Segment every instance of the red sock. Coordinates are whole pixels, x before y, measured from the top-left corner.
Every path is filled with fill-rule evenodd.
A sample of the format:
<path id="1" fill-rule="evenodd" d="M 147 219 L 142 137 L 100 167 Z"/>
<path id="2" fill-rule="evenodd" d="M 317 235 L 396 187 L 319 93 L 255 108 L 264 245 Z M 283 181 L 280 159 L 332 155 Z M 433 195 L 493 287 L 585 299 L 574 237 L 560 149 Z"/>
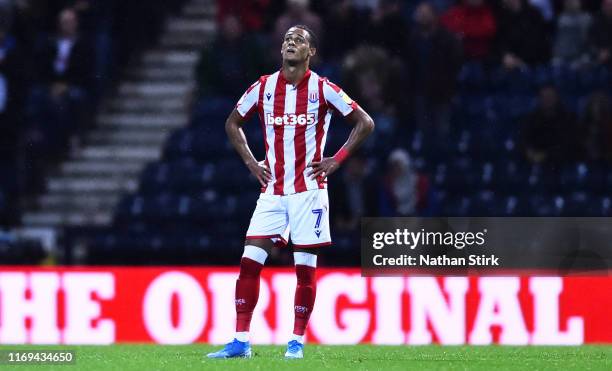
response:
<path id="1" fill-rule="evenodd" d="M 260 281 L 260 275 L 263 265 L 251 259 L 243 257 L 240 264 L 240 273 L 236 284 L 235 297 L 235 304 L 237 316 L 236 331 L 241 332 L 249 331 L 250 324 L 253 312 L 258 300 Z"/>
<path id="2" fill-rule="evenodd" d="M 295 293 L 294 308 L 295 317 L 293 334 L 298 335 L 304 335 L 309 318 L 313 309 L 316 295 L 316 288 L 315 269 L 316 268 L 304 265 L 296 265 L 297 285 Z"/>

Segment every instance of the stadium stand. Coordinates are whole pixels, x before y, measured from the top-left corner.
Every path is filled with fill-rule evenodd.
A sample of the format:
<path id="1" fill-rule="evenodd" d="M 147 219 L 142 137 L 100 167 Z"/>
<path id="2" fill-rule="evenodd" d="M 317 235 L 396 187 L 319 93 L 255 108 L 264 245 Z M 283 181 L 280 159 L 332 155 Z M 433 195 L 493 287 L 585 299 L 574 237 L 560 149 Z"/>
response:
<path id="1" fill-rule="evenodd" d="M 565 64 L 542 63 L 509 68 L 499 65 L 499 55 L 487 57 L 479 48 L 477 60 L 466 55 L 456 77 L 456 86 L 444 86 L 448 90 L 455 90 L 450 101 L 450 130 L 435 133 L 414 124 L 413 93 L 382 82 L 382 90 L 387 94 L 407 97 L 388 106 L 378 107 L 376 97 L 367 96 L 348 71 L 351 62 L 361 74 L 367 74 L 368 65 L 359 61 L 360 53 L 351 54 L 343 61 L 331 51 L 325 52 L 312 68 L 319 71 L 330 71 L 334 78 L 369 111 L 392 119 L 387 137 L 376 137 L 364 147 L 369 180 L 374 182 L 374 206 L 358 216 L 388 215 L 389 203 L 399 202 L 385 194 L 386 181 L 394 182 L 387 159 L 394 149 L 403 149 L 410 155 L 409 172 L 425 180 L 427 185 L 418 191 L 424 195 L 410 215 L 431 216 L 612 216 L 612 164 L 605 148 L 612 143 L 612 118 L 609 98 L 612 93 L 612 76 L 609 62 L 590 61 L 577 69 Z M 178 101 L 189 91 L 177 88 L 175 95 L 152 94 L 146 103 L 136 96 L 148 95 L 142 89 L 156 91 L 157 83 L 169 87 L 179 80 L 187 86 L 197 65 L 193 52 L 176 52 L 169 46 L 188 48 L 202 46 L 205 57 L 214 51 L 195 40 L 190 30 L 204 28 L 214 13 L 214 4 L 206 1 L 190 1 L 177 18 L 172 18 L 161 38 L 161 48 L 146 53 L 142 64 L 132 64 L 128 76 L 138 76 L 139 85 L 120 84 L 119 95 L 110 101 L 110 107 L 125 107 L 121 114 L 103 110 L 98 120 L 101 128 L 107 119 L 118 127 L 129 128 L 133 138 L 152 137 L 160 152 L 142 154 L 137 165 L 131 168 L 118 153 L 140 149 L 133 140 L 111 140 L 129 132 L 93 130 L 87 136 L 110 144 L 99 152 L 117 159 L 107 174 L 100 163 L 84 166 L 98 178 L 86 177 L 100 188 L 124 167 L 123 186 L 109 185 L 113 195 L 104 205 L 107 215 L 99 221 L 102 228 L 84 228 L 96 224 L 93 219 L 59 219 L 57 225 L 64 226 L 74 220 L 73 226 L 66 229 L 66 262 L 71 262 L 74 245 L 85 244 L 87 253 L 80 262 L 102 264 L 234 264 L 241 253 L 244 235 L 258 192 L 258 186 L 227 142 L 223 124 L 238 97 L 213 86 L 200 86 L 186 118 L 168 126 L 164 106 L 174 114 L 188 107 Z M 570 139 L 552 144 L 558 156 L 551 156 L 549 147 L 539 147 L 530 141 L 531 117 L 546 110 L 541 90 L 544 86 L 554 89 L 560 96 L 553 109 L 562 109 L 577 120 L 568 128 L 545 127 L 538 135 Z M 359 225 L 352 229 L 334 228 L 335 247 L 326 251 L 321 259 L 328 264 L 354 265 L 358 263 Z M 254 26 L 249 18 L 243 26 L 262 45 L 260 65 L 274 67 L 278 40 L 266 38 L 274 29 L 275 17 Z M 325 19 L 338 19 L 345 5 L 365 19 L 380 10 L 354 6 L 347 1 L 335 6 L 313 1 L 312 8 Z M 332 125 L 326 153 L 333 153 L 343 142 L 349 130 L 337 117 Z M 245 126 L 249 142 L 259 158 L 263 154 L 259 124 L 254 120 Z M 253 81 L 252 74 L 229 63 L 226 71 L 234 82 L 242 78 L 245 88 Z M 11 215 L 10 194 L 10 182 L 1 182 L 0 205 L 3 215 Z M 594 95 L 603 96 L 597 110 L 600 123 L 589 124 L 587 110 Z M 382 52 L 393 63 L 408 66 L 413 61 L 401 59 L 405 51 L 391 49 Z M 209 38 L 222 27 L 224 15 L 218 15 L 216 24 L 201 33 Z M 282 15 L 282 2 L 273 2 L 262 13 Z M 49 180 L 49 190 L 62 188 L 61 178 Z M 608 141 L 593 143 L 592 129 Z M 231 7 L 231 1 L 218 1 L 226 13 Z M 73 209 L 86 207 L 72 195 Z M 79 165 L 74 159 L 62 165 L 64 169 Z M 336 195 L 332 186 L 330 197 L 333 214 Z M 542 37 L 551 48 L 553 37 L 548 34 Z M 502 5 L 495 2 L 491 13 L 496 15 Z M 326 32 L 322 22 L 324 39 L 335 37 Z M 74 190 L 81 194 L 87 188 L 86 184 Z M 102 208 L 99 203 L 92 202 L 91 209 Z M 273 262 L 282 263 L 282 257 L 272 257 Z M 231 60 L 236 56 L 229 50 L 226 56 Z M 401 74 L 396 79 L 410 80 Z M 167 135 L 160 134 L 164 130 L 173 131 Z M 403 11 L 410 14 L 412 6 Z M 93 158 L 96 147 L 90 149 Z"/>

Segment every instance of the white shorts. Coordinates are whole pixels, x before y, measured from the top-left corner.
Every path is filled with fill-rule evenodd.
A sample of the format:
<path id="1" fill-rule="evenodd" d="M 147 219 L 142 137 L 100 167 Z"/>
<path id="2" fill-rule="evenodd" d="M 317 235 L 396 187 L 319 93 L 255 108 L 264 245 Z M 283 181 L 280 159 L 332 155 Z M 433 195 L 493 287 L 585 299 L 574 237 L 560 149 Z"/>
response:
<path id="1" fill-rule="evenodd" d="M 331 245 L 331 240 L 329 222 L 329 206 L 327 189 L 317 189 L 289 195 L 279 195 L 261 194 L 259 198 L 247 232 L 246 239 L 265 239 L 269 238 L 278 246 L 286 246 L 290 238 L 294 246 L 300 248 L 310 248 Z"/>

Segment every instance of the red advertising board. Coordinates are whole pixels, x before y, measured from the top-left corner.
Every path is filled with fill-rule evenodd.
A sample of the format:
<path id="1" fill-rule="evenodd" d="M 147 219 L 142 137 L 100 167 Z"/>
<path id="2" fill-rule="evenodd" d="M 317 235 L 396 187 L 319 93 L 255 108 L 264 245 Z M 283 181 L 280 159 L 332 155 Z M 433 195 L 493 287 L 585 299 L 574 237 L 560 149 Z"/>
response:
<path id="1" fill-rule="evenodd" d="M 503 277 L 361 277 L 358 269 L 318 269 L 317 300 L 307 333 L 308 342 L 330 344 L 372 343 L 377 344 L 507 344 L 520 345 L 612 343 L 612 278 L 605 276 L 581 277 L 531 276 L 527 271 L 524 275 Z M 120 342 L 150 342 L 176 344 L 197 342 L 224 343 L 233 335 L 235 314 L 233 302 L 236 269 L 209 267 L 204 268 L 164 267 L 147 268 L 103 267 L 71 268 L 0 267 L 0 343 L 105 344 Z M 296 280 L 293 269 L 266 268 L 263 273 L 259 302 L 253 318 L 251 336 L 254 343 L 286 343 L 293 327 L 293 297 Z"/>

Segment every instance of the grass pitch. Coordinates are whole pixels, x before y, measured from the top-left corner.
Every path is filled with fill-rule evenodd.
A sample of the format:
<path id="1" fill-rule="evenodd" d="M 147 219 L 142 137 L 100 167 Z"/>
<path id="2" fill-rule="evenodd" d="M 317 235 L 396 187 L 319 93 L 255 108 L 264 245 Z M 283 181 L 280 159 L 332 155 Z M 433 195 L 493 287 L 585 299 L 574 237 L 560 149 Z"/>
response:
<path id="1" fill-rule="evenodd" d="M 283 359 L 285 347 L 281 346 L 253 346 L 254 355 L 252 359 L 211 360 L 204 358 L 206 353 L 220 348 L 216 346 L 202 345 L 172 346 L 150 345 L 76 346 L 0 346 L 0 350 L 7 351 L 46 350 L 75 350 L 77 362 L 73 365 L 27 365 L 11 366 L 1 363 L 0 370 L 9 369 L 24 371 L 57 370 L 61 371 L 82 370 L 92 371 L 99 370 L 165 370 L 238 370 L 242 371 L 265 370 L 363 370 L 525 370 L 612 370 L 612 346 L 548 347 L 470 346 L 374 346 L 368 345 L 346 346 L 329 346 L 307 345 L 305 349 L 305 359 L 288 361 Z"/>

